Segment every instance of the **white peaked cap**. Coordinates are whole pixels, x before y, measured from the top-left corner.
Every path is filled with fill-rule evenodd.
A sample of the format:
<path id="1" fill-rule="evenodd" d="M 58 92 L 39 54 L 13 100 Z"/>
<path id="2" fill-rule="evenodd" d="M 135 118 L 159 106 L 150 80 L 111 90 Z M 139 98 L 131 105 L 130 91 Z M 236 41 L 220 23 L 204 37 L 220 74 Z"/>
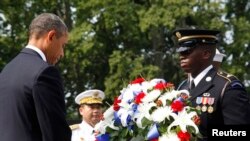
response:
<path id="1" fill-rule="evenodd" d="M 218 49 L 216 49 L 216 53 L 213 59 L 213 61 L 220 62 L 222 62 L 223 58 L 224 57 L 227 55 L 220 53 Z"/>
<path id="2" fill-rule="evenodd" d="M 102 104 L 102 100 L 103 100 L 105 96 L 103 91 L 95 89 L 91 90 L 87 90 L 83 92 L 76 96 L 78 97 L 75 98 L 75 102 L 79 105 L 84 104 Z"/>

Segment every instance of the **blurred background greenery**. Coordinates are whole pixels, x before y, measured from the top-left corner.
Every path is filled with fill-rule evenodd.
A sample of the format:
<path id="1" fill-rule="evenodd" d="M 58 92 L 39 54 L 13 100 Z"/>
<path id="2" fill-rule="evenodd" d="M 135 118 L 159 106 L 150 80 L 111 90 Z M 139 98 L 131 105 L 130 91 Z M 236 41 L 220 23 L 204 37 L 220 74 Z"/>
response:
<path id="1" fill-rule="evenodd" d="M 51 12 L 61 16 L 69 28 L 70 34 L 70 40 L 65 50 L 65 57 L 58 65 L 64 78 L 67 112 L 68 120 L 80 119 L 78 112 L 77 105 L 73 102 L 76 95 L 85 90 L 95 88 L 103 90 L 106 93 L 105 106 L 112 104 L 113 97 L 119 95 L 121 89 L 138 76 L 142 76 L 146 79 L 161 78 L 174 83 L 176 87 L 185 77 L 184 73 L 179 66 L 178 55 L 175 51 L 174 44 L 172 40 L 172 31 L 177 28 L 192 27 L 220 30 L 221 34 L 220 38 L 221 42 L 218 46 L 218 49 L 228 56 L 223 61 L 222 69 L 237 76 L 240 80 L 244 82 L 249 92 L 250 88 L 250 56 L 249 52 L 250 48 L 250 0 L 0 0 L 0 71 L 27 43 L 27 35 L 28 27 L 32 19 L 37 15 L 43 12 Z"/>

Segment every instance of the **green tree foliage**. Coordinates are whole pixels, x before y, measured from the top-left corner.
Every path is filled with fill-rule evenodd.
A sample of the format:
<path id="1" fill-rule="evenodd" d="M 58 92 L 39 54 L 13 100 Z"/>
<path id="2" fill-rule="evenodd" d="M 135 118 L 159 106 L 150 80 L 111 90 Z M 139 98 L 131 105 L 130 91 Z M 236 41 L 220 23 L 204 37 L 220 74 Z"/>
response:
<path id="1" fill-rule="evenodd" d="M 130 51 L 122 52 L 124 51 L 114 51 L 114 52 L 110 57 L 109 62 L 109 66 L 110 70 L 109 73 L 106 78 L 105 82 L 107 97 L 111 99 L 115 96 L 121 95 L 120 94 L 120 90 L 125 87 L 130 83 L 130 81 L 138 77 L 138 76 L 143 77 L 148 80 L 156 76 L 160 71 L 158 67 L 153 65 L 147 64 L 143 56 L 139 56 Z"/>
<path id="2" fill-rule="evenodd" d="M 119 95 L 120 90 L 128 84 L 133 79 L 139 76 L 149 79 L 157 77 L 173 82 L 176 86 L 186 77 L 179 66 L 178 56 L 175 52 L 174 43 L 172 39 L 172 31 L 177 28 L 188 27 L 197 27 L 221 30 L 221 44 L 217 47 L 228 56 L 224 60 L 223 69 L 238 76 L 242 80 L 250 80 L 249 63 L 250 58 L 249 51 L 250 34 L 248 31 L 250 27 L 250 14 L 249 10 L 250 4 L 250 0 L 220 0 L 222 1 L 209 0 L 205 1 L 201 0 L 97 0 L 84 0 L 80 1 L 74 0 L 18 0 L 20 1 L 1 0 L 0 5 L 0 25 L 0 72 L 8 61 L 12 58 L 25 46 L 27 39 L 27 32 L 29 24 L 34 16 L 42 12 L 52 12 L 62 17 L 69 28 L 70 32 L 70 40 L 65 50 L 65 58 L 58 64 L 64 78 L 66 100 L 68 111 L 68 119 L 78 119 L 77 108 L 74 99 L 76 95 L 85 90 L 93 88 L 104 90 L 106 94 L 106 99 L 108 103 L 112 103 L 114 96 Z M 249 83 L 246 82 L 249 90 Z"/>
<path id="3" fill-rule="evenodd" d="M 249 76 L 250 70 L 249 71 L 250 65 L 250 57 L 249 53 L 250 49 L 250 33 L 246 31 L 248 31 L 250 27 L 250 1 L 248 0 L 241 0 L 237 1 L 229 0 L 226 4 L 226 6 L 228 10 L 226 16 L 227 21 L 226 24 L 227 29 L 226 31 L 231 34 L 232 38 L 232 42 L 226 42 L 224 47 L 225 53 L 228 56 L 226 62 L 223 67 L 224 67 L 230 72 L 236 75 L 239 79 L 244 80 L 250 80 L 250 74 Z M 248 81 L 245 82 L 248 87 L 248 93 L 250 90 L 250 82 Z"/>

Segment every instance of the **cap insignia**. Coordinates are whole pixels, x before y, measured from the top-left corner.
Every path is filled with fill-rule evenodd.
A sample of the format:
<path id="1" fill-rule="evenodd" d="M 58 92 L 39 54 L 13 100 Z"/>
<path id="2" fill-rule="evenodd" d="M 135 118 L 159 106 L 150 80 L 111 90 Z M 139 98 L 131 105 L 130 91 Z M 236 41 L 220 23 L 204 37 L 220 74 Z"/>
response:
<path id="1" fill-rule="evenodd" d="M 93 97 L 98 98 L 99 94 L 100 93 L 96 92 L 93 94 Z"/>

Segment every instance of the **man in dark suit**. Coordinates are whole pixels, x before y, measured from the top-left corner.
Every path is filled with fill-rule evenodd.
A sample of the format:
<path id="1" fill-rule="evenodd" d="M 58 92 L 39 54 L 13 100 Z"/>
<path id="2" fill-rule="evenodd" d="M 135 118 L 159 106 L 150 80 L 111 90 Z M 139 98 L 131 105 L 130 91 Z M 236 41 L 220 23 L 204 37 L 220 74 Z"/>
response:
<path id="1" fill-rule="evenodd" d="M 199 127 L 200 131 L 203 136 L 203 140 L 207 140 L 206 137 L 210 135 L 209 126 L 228 125 L 242 125 L 249 124 L 250 119 L 249 116 L 249 97 L 247 93 L 243 84 L 234 76 L 224 72 L 217 71 L 212 65 L 213 58 L 215 54 L 216 46 L 218 39 L 217 37 L 218 31 L 209 30 L 187 29 L 177 29 L 173 33 L 177 40 L 178 45 L 177 48 L 177 52 L 179 53 L 180 65 L 185 72 L 189 74 L 189 78 L 180 85 L 178 89 L 186 89 L 190 91 L 192 105 L 199 110 L 201 110 L 201 123 Z"/>
<path id="2" fill-rule="evenodd" d="M 59 17 L 53 14 L 48 13 L 44 13 L 34 18 L 29 27 L 29 41 L 27 46 L 12 60 L 5 66 L 0 75 L 0 140 L 3 141 L 70 141 L 71 137 L 71 131 L 65 119 L 66 115 L 65 104 L 62 80 L 59 72 L 54 66 L 57 62 L 64 54 L 64 47 L 68 40 L 68 31 L 67 27 Z"/>

